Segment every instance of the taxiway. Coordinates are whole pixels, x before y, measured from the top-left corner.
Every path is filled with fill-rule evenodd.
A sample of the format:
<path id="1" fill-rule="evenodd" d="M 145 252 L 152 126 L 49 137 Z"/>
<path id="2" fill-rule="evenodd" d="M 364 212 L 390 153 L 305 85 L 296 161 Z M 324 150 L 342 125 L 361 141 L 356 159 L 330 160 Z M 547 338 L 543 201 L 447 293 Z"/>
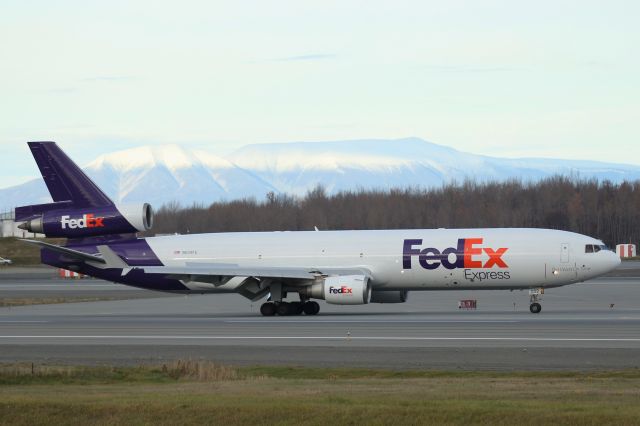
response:
<path id="1" fill-rule="evenodd" d="M 131 294 L 129 300 L 0 308 L 0 362 L 32 361 L 53 363 L 128 364 L 190 358 L 205 358 L 236 365 L 284 365 L 448 369 L 547 370 L 615 369 L 640 367 L 640 279 L 627 267 L 623 276 L 610 276 L 579 284 L 548 290 L 544 296 L 542 314 L 529 314 L 527 291 L 487 291 L 412 292 L 406 304 L 372 304 L 360 306 L 333 306 L 322 303 L 321 315 L 265 318 L 259 315 L 259 303 L 252 303 L 237 295 L 209 295 L 169 296 L 94 280 L 63 281 L 48 277 L 17 278 L 0 275 L 0 297 L 18 294 L 90 294 L 94 295 Z M 457 310 L 458 299 L 477 299 L 479 308 L 474 311 Z"/>

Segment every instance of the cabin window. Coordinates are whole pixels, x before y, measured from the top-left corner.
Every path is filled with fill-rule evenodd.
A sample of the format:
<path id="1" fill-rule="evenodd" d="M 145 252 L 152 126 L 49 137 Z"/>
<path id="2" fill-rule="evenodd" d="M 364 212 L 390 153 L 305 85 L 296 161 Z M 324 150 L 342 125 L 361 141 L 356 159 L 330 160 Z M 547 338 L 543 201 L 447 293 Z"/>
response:
<path id="1" fill-rule="evenodd" d="M 589 244 L 585 246 L 585 253 L 593 253 L 594 251 L 594 246 L 590 244 Z"/>

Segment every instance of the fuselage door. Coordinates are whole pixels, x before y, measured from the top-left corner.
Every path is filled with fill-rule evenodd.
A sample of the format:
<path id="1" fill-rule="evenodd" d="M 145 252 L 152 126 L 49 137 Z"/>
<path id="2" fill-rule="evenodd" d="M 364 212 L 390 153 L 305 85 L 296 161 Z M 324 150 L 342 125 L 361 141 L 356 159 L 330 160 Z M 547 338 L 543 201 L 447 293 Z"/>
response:
<path id="1" fill-rule="evenodd" d="M 568 263 L 569 261 L 569 244 L 567 243 L 562 243 L 561 246 L 561 262 L 564 263 Z"/>

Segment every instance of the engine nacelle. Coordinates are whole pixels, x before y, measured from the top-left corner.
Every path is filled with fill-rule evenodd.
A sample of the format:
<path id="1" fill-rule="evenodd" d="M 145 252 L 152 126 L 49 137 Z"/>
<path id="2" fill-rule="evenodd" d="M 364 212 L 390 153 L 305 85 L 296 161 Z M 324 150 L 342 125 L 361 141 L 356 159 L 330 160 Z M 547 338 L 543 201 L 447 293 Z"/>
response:
<path id="1" fill-rule="evenodd" d="M 368 281 L 368 277 L 361 275 L 351 275 L 347 276 L 332 276 L 325 278 L 323 283 L 317 283 L 305 288 L 302 294 L 306 296 L 318 299 L 322 299 L 331 304 L 347 305 L 368 304 L 371 296 L 371 289 Z"/>
<path id="2" fill-rule="evenodd" d="M 408 291 L 404 290 L 396 291 L 388 291 L 372 290 L 371 296 L 370 303 L 406 303 L 408 296 Z"/>
<path id="3" fill-rule="evenodd" d="M 77 238 L 140 232 L 148 230 L 153 226 L 153 211 L 150 205 L 146 203 L 144 204 L 100 207 L 96 208 L 80 208 L 46 211 L 42 214 L 23 223 L 19 227 L 31 232 L 44 234 L 48 237 L 56 237 Z"/>

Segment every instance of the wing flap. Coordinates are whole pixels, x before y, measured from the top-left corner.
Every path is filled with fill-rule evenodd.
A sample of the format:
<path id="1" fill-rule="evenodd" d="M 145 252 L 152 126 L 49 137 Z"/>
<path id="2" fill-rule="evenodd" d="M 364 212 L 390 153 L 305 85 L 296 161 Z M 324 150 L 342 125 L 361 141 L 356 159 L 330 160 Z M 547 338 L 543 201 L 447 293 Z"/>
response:
<path id="1" fill-rule="evenodd" d="M 249 267 L 250 268 L 222 266 L 224 267 L 168 267 L 159 266 L 155 267 L 147 267 L 143 268 L 145 273 L 154 274 L 159 274 L 173 276 L 189 276 L 194 277 L 198 276 L 207 277 L 217 276 L 248 277 L 262 277 L 279 278 L 302 279 L 314 279 L 316 275 L 303 269 L 289 268 L 277 268 L 263 267 L 259 268 Z"/>
<path id="2" fill-rule="evenodd" d="M 312 280 L 318 277 L 330 275 L 344 275 L 357 274 L 371 276 L 370 271 L 362 268 L 325 268 L 303 267 L 244 267 L 237 265 L 220 265 L 211 264 L 207 265 L 189 265 L 182 267 L 167 267 L 163 266 L 151 267 L 143 267 L 144 273 L 155 274 L 160 274 L 166 276 L 188 278 L 196 282 L 199 278 L 203 280 L 213 277 L 249 277 L 283 279 Z"/>

